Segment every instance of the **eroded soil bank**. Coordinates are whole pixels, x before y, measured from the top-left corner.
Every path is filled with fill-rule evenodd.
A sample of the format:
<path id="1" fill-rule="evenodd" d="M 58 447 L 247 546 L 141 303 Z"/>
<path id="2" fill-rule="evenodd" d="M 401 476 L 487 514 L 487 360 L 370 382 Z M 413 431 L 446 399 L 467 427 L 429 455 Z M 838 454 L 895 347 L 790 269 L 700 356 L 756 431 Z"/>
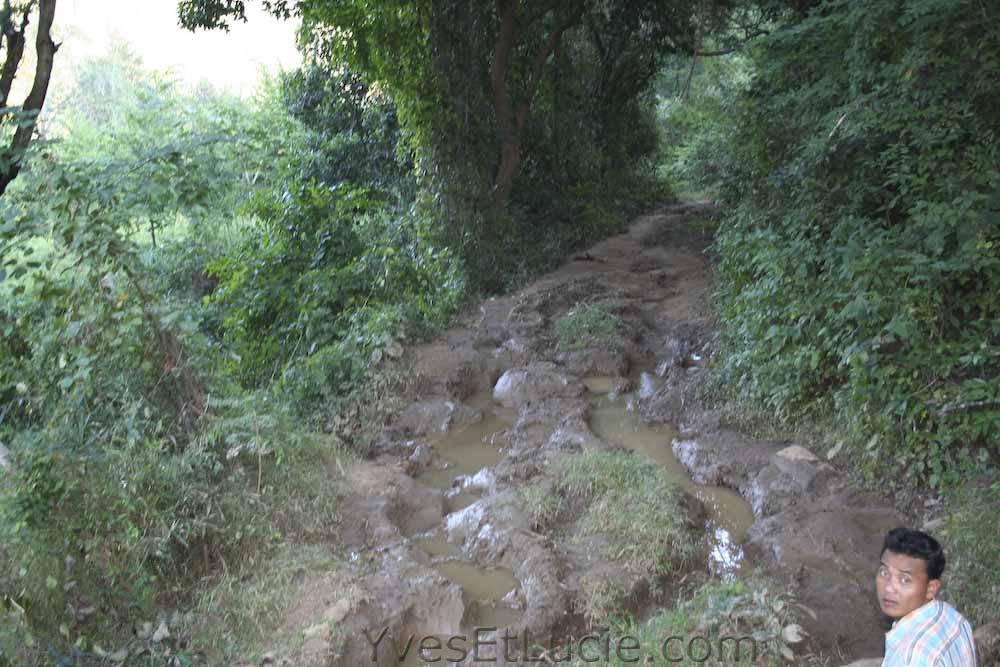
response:
<path id="1" fill-rule="evenodd" d="M 692 391 L 711 359 L 712 318 L 707 303 L 709 268 L 701 241 L 685 222 L 706 212 L 702 206 L 672 206 L 637 220 L 626 233 L 607 239 L 514 295 L 485 301 L 433 343 L 406 352 L 413 365 L 410 404 L 379 437 L 368 460 L 330 474 L 344 477 L 350 490 L 343 502 L 340 544 L 345 566 L 309 582 L 287 615 L 280 636 L 298 633 L 306 641 L 286 658 L 291 665 L 373 665 L 371 640 L 384 639 L 374 665 L 421 664 L 414 649 L 401 663 L 389 647 L 402 650 L 407 637 L 448 636 L 489 625 L 544 639 L 584 632 L 598 592 L 610 591 L 638 616 L 670 598 L 670 584 L 631 576 L 608 552 L 599 535 L 578 536 L 573 513 L 558 529 L 542 526 L 525 508 L 525 489 L 550 489 L 558 460 L 577 453 L 632 451 L 661 465 L 682 489 L 682 518 L 704 556 L 684 567 L 719 574 L 758 568 L 817 614 L 802 618 L 810 639 L 799 647 L 803 655 L 825 654 L 829 665 L 882 654 L 882 624 L 872 593 L 872 577 L 883 532 L 910 519 L 849 484 L 844 472 L 814 456 L 814 442 L 762 442 L 735 431 L 715 412 L 700 406 Z M 616 337 L 580 350 L 558 339 L 553 323 L 577 306 L 611 303 L 622 325 Z"/>

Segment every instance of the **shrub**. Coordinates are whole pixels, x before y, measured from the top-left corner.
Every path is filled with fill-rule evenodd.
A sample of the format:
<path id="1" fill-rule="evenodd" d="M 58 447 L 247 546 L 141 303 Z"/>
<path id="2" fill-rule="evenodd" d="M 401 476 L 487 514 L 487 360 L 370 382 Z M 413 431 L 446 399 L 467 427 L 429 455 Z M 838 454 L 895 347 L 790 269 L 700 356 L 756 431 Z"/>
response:
<path id="1" fill-rule="evenodd" d="M 882 0 L 869 3 L 827 2 L 761 40 L 752 51 L 755 73 L 748 90 L 738 101 L 730 171 L 723 188 L 736 210 L 721 224 L 716 245 L 720 256 L 717 300 L 725 352 L 719 372 L 734 391 L 786 417 L 809 412 L 835 411 L 849 433 L 860 465 L 870 475 L 889 471 L 900 482 L 948 485 L 1000 458 L 1000 303 L 1000 223 L 1000 173 L 996 161 L 1000 116 L 993 101 L 1000 92 L 996 54 L 1000 44 L 995 8 L 971 22 L 970 4 L 962 0 L 939 2 Z"/>

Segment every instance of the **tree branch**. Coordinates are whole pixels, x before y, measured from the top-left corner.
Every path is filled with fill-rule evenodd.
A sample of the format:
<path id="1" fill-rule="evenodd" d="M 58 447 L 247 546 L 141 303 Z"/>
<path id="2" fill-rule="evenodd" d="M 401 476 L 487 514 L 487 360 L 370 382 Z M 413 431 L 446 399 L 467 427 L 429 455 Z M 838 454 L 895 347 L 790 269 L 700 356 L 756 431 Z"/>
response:
<path id="1" fill-rule="evenodd" d="M 22 113 L 41 112 L 47 94 L 55 54 L 59 47 L 51 39 L 51 30 L 55 14 L 56 0 L 39 0 L 39 16 L 38 33 L 36 39 L 36 64 L 35 75 L 32 87 L 22 106 Z M 0 173 L 0 196 L 5 192 L 7 186 L 18 176 L 22 162 L 18 155 L 28 147 L 37 122 L 37 115 L 35 121 L 23 124 L 17 128 L 8 150 L 13 159 L 5 172 Z"/>
<path id="2" fill-rule="evenodd" d="M 12 84 L 21 61 L 25 44 L 25 33 L 29 20 L 29 7 L 24 7 L 20 27 L 16 28 L 10 14 L 4 17 L 3 23 L 0 27 L 3 35 L 7 40 L 7 56 L 0 74 L 0 107 L 6 106 Z"/>
<path id="3" fill-rule="evenodd" d="M 505 136 L 513 134 L 514 126 L 506 84 L 506 79 L 510 56 L 513 46 L 516 17 L 519 5 L 519 0 L 496 0 L 497 11 L 501 21 L 500 28 L 497 35 L 494 51 L 494 59 L 491 75 L 494 108 L 500 129 Z"/>
<path id="4" fill-rule="evenodd" d="M 980 400 L 946 406 L 937 411 L 937 416 L 940 418 L 956 412 L 972 412 L 996 409 L 1000 409 L 1000 401 L 994 400 Z"/>
<path id="5" fill-rule="evenodd" d="M 533 62 L 531 74 L 527 86 L 525 96 L 518 107 L 516 123 L 518 132 L 523 129 L 531 103 L 539 87 L 545 64 L 558 44 L 563 33 L 580 19 L 586 6 L 586 2 L 580 2 L 576 9 L 561 22 L 551 34 L 548 40 Z"/>

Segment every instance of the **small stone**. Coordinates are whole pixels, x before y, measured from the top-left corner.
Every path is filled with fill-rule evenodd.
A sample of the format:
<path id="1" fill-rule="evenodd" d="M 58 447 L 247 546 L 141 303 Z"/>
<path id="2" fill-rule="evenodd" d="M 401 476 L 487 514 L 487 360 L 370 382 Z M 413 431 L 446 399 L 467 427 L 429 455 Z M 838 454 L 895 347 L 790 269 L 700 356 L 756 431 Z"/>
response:
<path id="1" fill-rule="evenodd" d="M 273 664 L 275 661 L 275 654 L 272 650 L 268 652 L 264 653 L 261 657 L 260 661 L 260 665 L 264 665 Z"/>
<path id="2" fill-rule="evenodd" d="M 412 463 L 418 466 L 427 466 L 433 461 L 433 449 L 427 444 L 422 443 L 417 445 L 414 449 L 408 460 Z"/>
<path id="3" fill-rule="evenodd" d="M 777 455 L 790 460 L 799 461 L 815 462 L 819 460 L 812 452 L 800 445 L 791 445 L 777 452 Z"/>
<path id="4" fill-rule="evenodd" d="M 926 521 L 922 527 L 922 531 L 929 533 L 935 532 L 939 530 L 944 526 L 945 520 L 942 518 L 937 518 Z"/>
<path id="5" fill-rule="evenodd" d="M 640 398 L 651 398 L 656 392 L 658 390 L 659 384 L 655 376 L 645 372 L 643 372 L 640 377 L 640 385 L 638 394 Z"/>
<path id="6" fill-rule="evenodd" d="M 151 639 L 154 643 L 159 643 L 170 637 L 169 629 L 168 628 L 166 622 L 162 622 L 152 636 Z"/>
<path id="7" fill-rule="evenodd" d="M 329 625 L 325 623 L 319 623 L 308 628 L 302 633 L 306 639 L 321 638 L 325 638 L 329 636 L 330 630 Z"/>
<path id="8" fill-rule="evenodd" d="M 350 603 L 346 598 L 340 600 L 326 610 L 324 614 L 324 620 L 329 623 L 340 623 L 348 614 L 350 610 Z"/>

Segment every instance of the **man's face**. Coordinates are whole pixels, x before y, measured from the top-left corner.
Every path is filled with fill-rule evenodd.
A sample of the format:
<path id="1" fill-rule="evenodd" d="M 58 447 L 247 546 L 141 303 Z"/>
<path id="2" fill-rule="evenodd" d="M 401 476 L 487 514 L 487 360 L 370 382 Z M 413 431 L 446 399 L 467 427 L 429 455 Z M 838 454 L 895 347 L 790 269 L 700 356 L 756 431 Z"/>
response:
<path id="1" fill-rule="evenodd" d="M 882 612 L 894 619 L 902 618 L 935 597 L 940 587 L 939 580 L 929 580 L 926 561 L 921 559 L 885 550 L 882 555 L 876 579 L 876 585 L 879 602 Z"/>

